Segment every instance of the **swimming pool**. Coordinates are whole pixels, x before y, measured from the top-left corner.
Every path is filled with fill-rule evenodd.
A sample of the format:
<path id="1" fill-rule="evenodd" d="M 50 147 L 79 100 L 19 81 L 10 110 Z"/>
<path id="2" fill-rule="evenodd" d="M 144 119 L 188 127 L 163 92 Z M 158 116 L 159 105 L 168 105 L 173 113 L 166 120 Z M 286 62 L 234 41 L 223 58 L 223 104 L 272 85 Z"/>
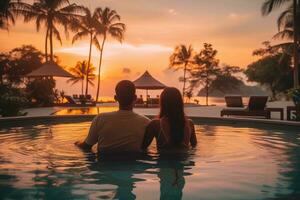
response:
<path id="1" fill-rule="evenodd" d="M 77 140 L 84 138 L 88 130 L 90 122 L 86 120 L 61 120 L 43 121 L 31 120 L 33 121 L 11 126 L 2 124 L 0 131 L 0 199 L 155 199 L 275 199 L 298 199 L 300 195 L 300 137 L 298 128 L 288 127 L 259 125 L 255 123 L 244 125 L 199 122 L 196 127 L 199 144 L 197 148 L 184 155 L 176 156 L 167 155 L 159 156 L 152 145 L 150 154 L 134 160 L 126 160 L 118 161 L 114 160 L 106 161 L 97 158 L 95 154 L 81 151 L 72 144 Z"/>

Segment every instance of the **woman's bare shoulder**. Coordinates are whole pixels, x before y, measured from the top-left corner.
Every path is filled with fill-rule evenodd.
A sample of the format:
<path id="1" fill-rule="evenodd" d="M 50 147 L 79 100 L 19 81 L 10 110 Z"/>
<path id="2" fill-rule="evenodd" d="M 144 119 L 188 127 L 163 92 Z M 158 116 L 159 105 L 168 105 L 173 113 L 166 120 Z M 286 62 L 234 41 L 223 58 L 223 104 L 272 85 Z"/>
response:
<path id="1" fill-rule="evenodd" d="M 194 126 L 194 123 L 192 119 L 186 118 L 186 122 L 191 126 Z"/>

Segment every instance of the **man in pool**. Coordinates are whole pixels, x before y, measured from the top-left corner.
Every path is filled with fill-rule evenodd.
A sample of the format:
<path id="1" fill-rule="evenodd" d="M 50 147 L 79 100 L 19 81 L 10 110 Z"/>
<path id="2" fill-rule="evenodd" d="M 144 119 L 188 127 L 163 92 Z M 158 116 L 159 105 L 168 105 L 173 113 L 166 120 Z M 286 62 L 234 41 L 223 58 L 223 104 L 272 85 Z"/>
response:
<path id="1" fill-rule="evenodd" d="M 98 153 L 102 154 L 113 153 L 135 152 L 139 152 L 141 148 L 144 136 L 145 130 L 150 121 L 149 119 L 133 112 L 133 107 L 135 102 L 137 98 L 135 85 L 130 81 L 124 80 L 119 82 L 116 86 L 115 91 L 115 99 L 119 104 L 119 110 L 114 112 L 100 114 L 93 119 L 89 132 L 85 140 L 81 142 L 79 141 L 75 143 L 78 147 L 87 150 L 91 150 L 92 146 L 98 143 Z"/>

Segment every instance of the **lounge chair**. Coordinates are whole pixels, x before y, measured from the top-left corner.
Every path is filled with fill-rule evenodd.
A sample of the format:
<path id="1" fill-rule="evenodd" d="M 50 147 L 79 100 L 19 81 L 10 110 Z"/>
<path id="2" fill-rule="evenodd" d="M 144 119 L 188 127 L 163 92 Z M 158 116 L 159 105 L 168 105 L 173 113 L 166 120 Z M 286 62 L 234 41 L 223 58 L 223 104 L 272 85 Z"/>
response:
<path id="1" fill-rule="evenodd" d="M 154 108 L 159 107 L 159 98 L 149 98 L 148 101 L 148 107 L 150 107 Z"/>
<path id="2" fill-rule="evenodd" d="M 145 107 L 145 103 L 143 99 L 144 98 L 137 98 L 136 102 L 135 103 L 135 107 Z"/>
<path id="3" fill-rule="evenodd" d="M 76 105 L 77 103 L 77 102 L 73 97 L 66 95 L 65 97 L 67 101 L 71 104 L 72 104 Z"/>
<path id="4" fill-rule="evenodd" d="M 92 100 L 92 96 L 90 95 L 86 95 L 86 99 L 88 100 Z"/>
<path id="5" fill-rule="evenodd" d="M 267 96 L 251 96 L 248 104 L 247 108 L 233 107 L 226 108 L 221 111 L 221 117 L 225 116 L 223 115 L 230 116 L 248 116 L 259 117 L 263 117 L 267 119 L 270 119 L 270 110 L 269 112 L 266 108 L 266 105 L 268 98 Z"/>
<path id="6" fill-rule="evenodd" d="M 243 101 L 241 96 L 225 96 L 225 98 L 226 106 L 232 108 L 243 108 L 244 106 Z"/>

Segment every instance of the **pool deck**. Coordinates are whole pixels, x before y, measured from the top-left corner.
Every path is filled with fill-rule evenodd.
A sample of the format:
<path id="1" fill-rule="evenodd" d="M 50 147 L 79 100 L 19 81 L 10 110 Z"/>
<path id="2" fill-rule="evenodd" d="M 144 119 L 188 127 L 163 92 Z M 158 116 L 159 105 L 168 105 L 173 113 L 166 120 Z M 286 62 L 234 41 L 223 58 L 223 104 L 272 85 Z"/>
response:
<path id="1" fill-rule="evenodd" d="M 250 123 L 266 125 L 277 125 L 282 127 L 287 126 L 300 127 L 300 122 L 281 120 L 280 119 L 279 113 L 272 113 L 271 120 L 252 118 L 230 117 L 220 117 L 220 111 L 226 106 L 187 106 L 185 109 L 186 114 L 191 118 L 196 121 L 206 123 L 210 122 L 215 123 L 245 124 Z M 96 114 L 78 115 L 54 115 L 52 114 L 61 110 L 71 108 L 69 107 L 47 107 L 45 108 L 32 108 L 24 110 L 29 113 L 25 116 L 20 117 L 0 118 L 0 125 L 11 124 L 18 124 L 19 122 L 30 121 L 40 121 L 47 120 L 51 121 L 55 120 L 55 121 L 63 119 L 68 120 L 81 120 L 90 121 Z M 140 114 L 145 115 L 149 117 L 157 116 L 159 112 L 159 108 L 135 108 L 134 111 Z M 268 107 L 278 107 L 285 108 L 294 104 L 291 102 L 271 102 L 273 103 L 268 103 Z M 106 105 L 100 105 L 111 107 L 111 103 Z M 286 108 L 284 111 L 285 118 L 286 120 Z"/>
<path id="2" fill-rule="evenodd" d="M 186 114 L 191 117 L 220 117 L 220 111 L 226 106 L 219 105 L 217 106 L 186 106 L 185 109 Z M 65 109 L 72 108 L 70 107 L 47 107 L 43 108 L 32 108 L 24 110 L 24 111 L 28 113 L 26 117 L 41 116 L 48 116 L 58 111 Z M 275 102 L 270 102 L 268 103 L 268 107 L 273 108 L 275 107 L 284 108 L 284 119 L 286 119 L 286 107 L 289 106 L 293 106 L 293 103 L 288 101 L 279 101 Z M 156 115 L 160 112 L 158 108 L 135 108 L 134 111 L 140 114 L 145 115 Z M 272 113 L 272 114 L 271 118 L 277 120 L 281 119 L 279 113 Z M 103 106 L 116 106 L 116 104 L 106 104 L 104 105 L 100 105 Z"/>

